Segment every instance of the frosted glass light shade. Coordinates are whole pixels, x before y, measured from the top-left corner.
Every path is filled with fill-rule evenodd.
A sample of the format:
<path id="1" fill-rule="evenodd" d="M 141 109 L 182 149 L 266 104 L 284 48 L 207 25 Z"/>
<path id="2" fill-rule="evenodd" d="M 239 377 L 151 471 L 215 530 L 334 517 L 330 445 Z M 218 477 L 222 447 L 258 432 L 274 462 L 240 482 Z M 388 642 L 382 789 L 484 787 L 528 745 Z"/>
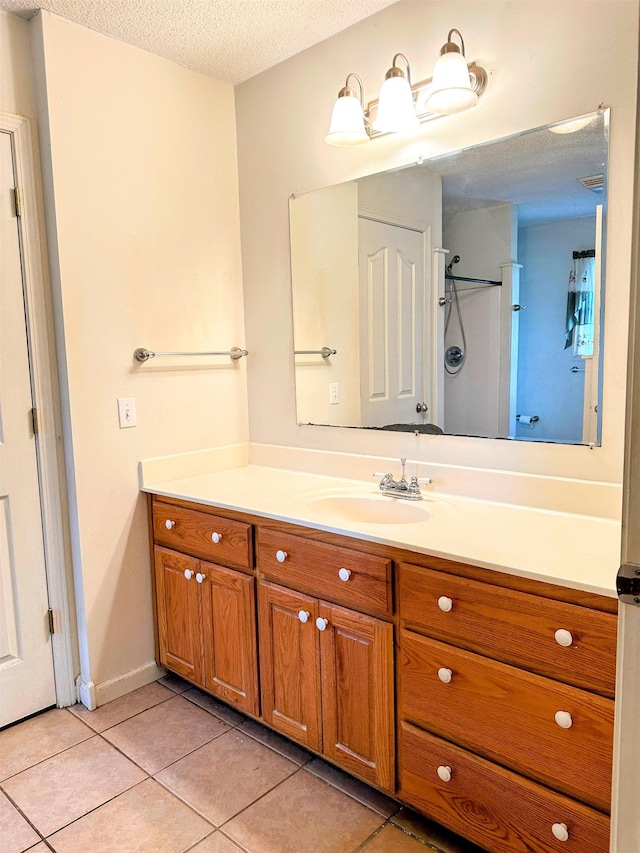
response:
<path id="1" fill-rule="evenodd" d="M 446 115 L 463 111 L 477 104 L 478 96 L 472 89 L 468 67 L 464 56 L 460 52 L 452 51 L 441 55 L 435 65 L 430 93 L 425 102 L 426 107 L 429 112 Z"/>
<path id="2" fill-rule="evenodd" d="M 376 119 L 373 123 L 373 128 L 381 133 L 413 131 L 420 125 L 416 112 L 410 85 L 404 76 L 393 76 L 385 79 L 380 90 Z"/>
<path id="3" fill-rule="evenodd" d="M 333 108 L 329 131 L 325 139 L 327 143 L 338 146 L 345 146 L 361 144 L 368 142 L 370 137 L 366 134 L 363 111 L 359 99 L 354 95 L 342 95 L 337 98 Z"/>

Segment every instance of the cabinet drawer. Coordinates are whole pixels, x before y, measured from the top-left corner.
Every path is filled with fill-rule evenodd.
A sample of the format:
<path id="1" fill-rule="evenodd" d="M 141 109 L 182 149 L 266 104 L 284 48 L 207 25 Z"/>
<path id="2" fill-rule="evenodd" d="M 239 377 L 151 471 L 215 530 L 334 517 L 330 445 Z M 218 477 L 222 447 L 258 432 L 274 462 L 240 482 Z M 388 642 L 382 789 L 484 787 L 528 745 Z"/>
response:
<path id="1" fill-rule="evenodd" d="M 603 612 L 508 589 L 402 563 L 399 568 L 399 608 L 401 621 L 408 628 L 414 627 L 437 639 L 443 640 L 550 677 L 612 697 L 614 693 L 617 617 Z"/>
<path id="2" fill-rule="evenodd" d="M 538 853 L 609 853 L 609 819 L 603 814 L 428 734 L 407 723 L 402 723 L 400 728 L 399 759 L 399 797 L 437 821 L 475 842 L 491 853 L 512 853 L 516 851 L 534 851 Z M 564 841 L 554 837 L 553 825 L 561 836 L 563 824 L 569 837 Z M 439 778 L 438 767 L 446 780 L 450 769 L 449 782 Z"/>
<path id="3" fill-rule="evenodd" d="M 153 523 L 154 539 L 156 543 L 217 563 L 243 569 L 250 569 L 252 565 L 252 541 L 250 525 L 195 510 L 155 501 L 153 507 Z"/>
<path id="4" fill-rule="evenodd" d="M 283 584 L 313 595 L 359 610 L 382 615 L 391 613 L 392 607 L 391 590 L 391 561 L 376 556 L 267 529 L 257 529 L 257 564 L 264 576 Z"/>
<path id="5" fill-rule="evenodd" d="M 401 717 L 568 794 L 606 812 L 610 807 L 612 754 L 613 750 L 613 701 L 512 667 L 404 630 L 401 634 L 400 672 L 400 711 Z"/>

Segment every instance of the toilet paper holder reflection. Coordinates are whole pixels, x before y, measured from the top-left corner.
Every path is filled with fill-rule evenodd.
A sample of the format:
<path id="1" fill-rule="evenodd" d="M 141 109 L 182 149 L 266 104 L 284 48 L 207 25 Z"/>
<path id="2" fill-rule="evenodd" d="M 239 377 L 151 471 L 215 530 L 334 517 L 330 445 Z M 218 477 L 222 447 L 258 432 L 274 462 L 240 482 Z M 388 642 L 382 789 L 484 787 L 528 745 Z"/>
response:
<path id="1" fill-rule="evenodd" d="M 515 419 L 523 425 L 532 425 L 540 421 L 539 415 L 533 415 L 517 414 Z"/>

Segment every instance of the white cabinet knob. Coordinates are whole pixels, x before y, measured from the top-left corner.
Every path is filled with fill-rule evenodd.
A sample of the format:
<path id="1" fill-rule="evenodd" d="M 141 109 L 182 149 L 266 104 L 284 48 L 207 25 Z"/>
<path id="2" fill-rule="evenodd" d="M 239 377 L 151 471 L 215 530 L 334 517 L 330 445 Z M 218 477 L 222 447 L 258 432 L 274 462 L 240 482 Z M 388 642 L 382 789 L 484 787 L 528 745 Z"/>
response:
<path id="1" fill-rule="evenodd" d="M 168 519 L 165 521 L 165 525 L 166 529 L 170 530 L 174 527 L 175 527 L 176 522 L 173 520 Z"/>
<path id="2" fill-rule="evenodd" d="M 350 579 L 351 575 L 351 571 L 343 567 L 339 569 L 338 576 L 341 581 L 346 582 Z"/>
<path id="3" fill-rule="evenodd" d="M 450 766 L 442 765 L 437 768 L 437 774 L 441 781 L 446 782 L 451 781 L 452 771 Z"/>
<path id="4" fill-rule="evenodd" d="M 328 619 L 320 617 L 319 616 L 316 620 L 316 626 L 319 631 L 324 631 L 326 628 L 328 624 Z"/>
<path id="5" fill-rule="evenodd" d="M 451 682 L 453 673 L 451 669 L 445 668 L 440 668 L 437 673 L 439 678 L 441 682 L 446 683 Z"/>
<path id="6" fill-rule="evenodd" d="M 308 611 L 300 610 L 298 614 L 299 621 L 304 624 L 305 623 L 307 623 L 310 617 L 310 613 Z"/>
<path id="7" fill-rule="evenodd" d="M 573 637 L 570 631 L 563 629 L 558 629 L 555 633 L 555 639 L 557 643 L 561 646 L 566 647 L 570 647 L 573 643 Z"/>
<path id="8" fill-rule="evenodd" d="M 213 543 L 217 544 L 222 540 L 223 536 L 223 534 L 217 532 L 213 532 L 211 535 L 211 540 L 212 538 Z"/>
<path id="9" fill-rule="evenodd" d="M 286 551 L 281 550 L 277 550 L 276 554 L 276 558 L 278 562 L 282 563 L 286 560 L 288 555 Z"/>
<path id="10" fill-rule="evenodd" d="M 562 823 L 556 823 L 552 825 L 552 832 L 555 838 L 560 841 L 564 842 L 569 840 L 569 833 L 566 824 Z"/>
<path id="11" fill-rule="evenodd" d="M 196 581 L 201 584 L 206 578 L 206 574 L 199 572 L 197 573 L 196 574 Z"/>
<path id="12" fill-rule="evenodd" d="M 187 580 L 191 579 L 193 577 L 194 573 L 192 570 L 188 569 L 187 569 L 184 571 L 184 575 Z"/>
<path id="13" fill-rule="evenodd" d="M 557 711 L 555 714 L 555 721 L 560 728 L 568 729 L 572 727 L 573 723 L 572 717 L 570 713 L 566 711 Z"/>
<path id="14" fill-rule="evenodd" d="M 453 603 L 452 599 L 446 596 L 442 596 L 438 598 L 438 606 L 442 612 L 450 612 L 453 608 Z"/>

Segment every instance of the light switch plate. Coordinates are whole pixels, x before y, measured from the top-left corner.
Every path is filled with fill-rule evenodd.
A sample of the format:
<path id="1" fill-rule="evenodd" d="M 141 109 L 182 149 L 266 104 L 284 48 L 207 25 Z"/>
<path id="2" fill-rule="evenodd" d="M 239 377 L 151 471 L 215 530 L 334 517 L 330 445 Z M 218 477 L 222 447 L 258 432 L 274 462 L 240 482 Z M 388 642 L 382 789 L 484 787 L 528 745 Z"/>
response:
<path id="1" fill-rule="evenodd" d="M 118 408 L 119 427 L 122 428 L 136 427 L 136 417 L 135 398 L 130 397 L 128 398 L 117 398 Z"/>

